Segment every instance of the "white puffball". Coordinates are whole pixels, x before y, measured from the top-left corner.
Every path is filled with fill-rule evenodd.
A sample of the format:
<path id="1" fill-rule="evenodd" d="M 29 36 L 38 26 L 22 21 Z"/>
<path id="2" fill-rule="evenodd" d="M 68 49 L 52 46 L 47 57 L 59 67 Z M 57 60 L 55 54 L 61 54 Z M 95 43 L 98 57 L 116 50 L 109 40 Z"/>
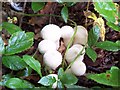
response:
<path id="1" fill-rule="evenodd" d="M 74 29 L 70 26 L 63 26 L 61 29 L 61 36 L 64 40 L 65 47 L 66 46 L 67 46 L 70 40 L 74 33 Z"/>
<path id="2" fill-rule="evenodd" d="M 61 31 L 59 26 L 53 24 L 49 24 L 49 25 L 44 26 L 42 30 L 41 31 L 41 36 L 44 40 L 45 39 L 51 40 L 55 42 L 60 39 L 61 35 Z"/>
<path id="3" fill-rule="evenodd" d="M 39 43 L 38 47 L 39 51 L 43 54 L 47 52 L 49 50 L 56 50 L 57 48 L 55 43 L 49 40 L 43 40 Z"/>
<path id="4" fill-rule="evenodd" d="M 87 43 L 88 39 L 88 33 L 86 29 L 82 26 L 77 26 L 77 32 L 75 36 L 74 43 L 75 44 L 80 44 L 85 45 Z"/>
<path id="5" fill-rule="evenodd" d="M 62 62 L 62 57 L 61 53 L 55 50 L 51 50 L 53 51 L 48 51 L 44 54 L 43 59 L 44 63 L 52 69 L 55 70 Z"/>
<path id="6" fill-rule="evenodd" d="M 57 74 L 50 74 L 47 76 L 51 76 L 55 78 L 57 80 L 55 81 L 57 82 L 53 83 L 52 88 L 57 88 L 57 84 L 58 76 Z"/>
<path id="7" fill-rule="evenodd" d="M 71 48 L 69 48 L 65 56 L 65 60 L 66 59 L 68 63 L 71 63 L 79 53 L 83 48 L 83 46 L 78 44 L 73 45 Z M 77 58 L 78 59 L 76 60 L 83 61 L 84 57 L 84 55 L 85 54 L 81 55 Z M 84 49 L 82 53 L 86 53 L 85 52 L 85 49 Z"/>
<path id="8" fill-rule="evenodd" d="M 76 76 L 80 76 L 84 74 L 85 74 L 86 70 L 86 65 L 81 61 L 76 61 L 71 65 L 71 69 L 72 73 L 76 75 Z"/>

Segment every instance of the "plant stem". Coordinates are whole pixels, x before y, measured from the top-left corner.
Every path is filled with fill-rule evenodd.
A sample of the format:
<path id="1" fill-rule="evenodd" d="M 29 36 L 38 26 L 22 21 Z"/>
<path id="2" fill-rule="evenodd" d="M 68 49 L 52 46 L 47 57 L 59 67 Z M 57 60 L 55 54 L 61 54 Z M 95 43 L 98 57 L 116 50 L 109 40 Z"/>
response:
<path id="1" fill-rule="evenodd" d="M 67 46 L 64 56 L 62 62 L 63 60 L 62 64 L 62 68 L 64 68 L 65 61 L 65 57 L 67 52 L 71 45 L 73 41 L 77 31 L 77 25 L 73 20 L 69 19 L 67 20 L 72 21 L 70 22 L 74 23 L 75 27 L 75 31 Z"/>
<path id="2" fill-rule="evenodd" d="M 81 54 L 82 56 L 82 53 L 85 48 L 87 44 L 85 44 L 85 45 L 79 53 L 75 58 L 69 65 L 65 71 L 67 71 L 71 66 L 77 59 Z"/>

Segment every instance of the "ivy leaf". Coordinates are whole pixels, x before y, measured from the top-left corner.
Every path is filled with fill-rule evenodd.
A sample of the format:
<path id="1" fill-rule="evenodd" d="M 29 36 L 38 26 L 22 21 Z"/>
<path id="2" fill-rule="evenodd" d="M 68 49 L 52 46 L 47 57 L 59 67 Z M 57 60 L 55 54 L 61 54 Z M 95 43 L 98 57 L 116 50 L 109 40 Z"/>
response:
<path id="1" fill-rule="evenodd" d="M 97 82 L 98 83 L 110 86 L 116 87 L 120 86 L 119 76 L 120 74 L 120 69 L 118 67 L 112 66 L 110 70 L 109 69 L 106 73 L 96 74 L 88 74 L 87 77 L 89 79 L 91 79 Z"/>
<path id="2" fill-rule="evenodd" d="M 25 56 L 24 54 L 23 59 L 26 63 L 28 65 L 33 69 L 42 77 L 41 70 L 41 63 L 40 65 L 39 61 L 35 60 L 33 57 L 26 55 Z"/>
<path id="3" fill-rule="evenodd" d="M 12 70 L 20 70 L 25 68 L 26 67 L 26 63 L 22 60 L 23 59 L 18 56 L 14 56 L 16 55 L 12 56 L 3 56 L 2 58 L 2 62 L 6 67 L 11 69 Z"/>
<path id="4" fill-rule="evenodd" d="M 120 26 L 115 25 L 114 23 L 108 22 L 107 21 L 107 25 L 114 30 L 119 31 L 120 31 Z"/>
<path id="5" fill-rule="evenodd" d="M 45 2 L 32 2 L 32 9 L 35 13 L 36 12 L 40 10 L 42 10 L 45 5 Z"/>
<path id="6" fill-rule="evenodd" d="M 68 10 L 67 6 L 64 6 L 61 11 L 61 13 L 62 17 L 65 22 L 66 23 L 67 23 L 68 17 Z"/>
<path id="7" fill-rule="evenodd" d="M 6 86 L 9 88 L 13 89 L 18 88 L 33 88 L 35 86 L 28 82 L 28 81 L 17 78 L 12 78 L 10 79 L 6 82 Z"/>
<path id="8" fill-rule="evenodd" d="M 22 29 L 16 25 L 15 25 L 11 23 L 5 22 L 2 23 L 2 28 L 3 28 L 8 31 L 11 35 L 16 32 L 21 31 L 22 31 Z"/>
<path id="9" fill-rule="evenodd" d="M 41 78 L 38 82 L 39 83 L 45 86 L 52 86 L 56 81 L 55 77 L 51 76 L 47 75 L 49 76 L 45 76 Z"/>
<path id="10" fill-rule="evenodd" d="M 100 30 L 98 26 L 94 26 L 93 29 L 90 30 L 88 34 L 88 45 L 91 46 L 92 46 L 98 41 L 100 33 Z"/>
<path id="11" fill-rule="evenodd" d="M 33 39 L 34 35 L 32 32 L 25 33 L 24 31 L 19 31 L 17 32 L 12 34 L 11 38 L 9 39 L 9 43 L 5 50 L 5 54 L 8 55 L 10 55 L 18 53 L 23 51 L 31 47 L 33 43 Z"/>
<path id="12" fill-rule="evenodd" d="M 96 43 L 96 47 L 109 51 L 119 51 L 120 49 L 119 45 L 116 43 L 109 41 L 106 41 L 102 42 L 98 42 Z"/>
<path id="13" fill-rule="evenodd" d="M 63 69 L 64 68 L 60 68 L 58 71 L 58 77 L 61 81 L 64 85 L 65 84 L 72 85 L 77 83 L 78 79 L 77 80 L 76 76 L 72 75 L 74 74 L 65 73 Z"/>
<path id="14" fill-rule="evenodd" d="M 95 62 L 97 57 L 97 53 L 91 48 L 89 46 L 86 50 L 86 54 L 87 54 L 89 58 L 91 58 L 93 62 Z"/>
<path id="15" fill-rule="evenodd" d="M 119 15 L 117 15 L 117 10 L 114 3 L 113 4 L 112 0 L 109 0 L 109 2 L 101 2 L 101 0 L 94 0 L 95 3 L 94 4 L 95 10 L 100 13 L 100 15 L 104 17 L 108 22 L 115 23 L 116 19 L 115 17 Z"/>
<path id="16" fill-rule="evenodd" d="M 2 39 L 2 37 L 0 37 L 0 55 L 4 53 L 4 43 Z"/>

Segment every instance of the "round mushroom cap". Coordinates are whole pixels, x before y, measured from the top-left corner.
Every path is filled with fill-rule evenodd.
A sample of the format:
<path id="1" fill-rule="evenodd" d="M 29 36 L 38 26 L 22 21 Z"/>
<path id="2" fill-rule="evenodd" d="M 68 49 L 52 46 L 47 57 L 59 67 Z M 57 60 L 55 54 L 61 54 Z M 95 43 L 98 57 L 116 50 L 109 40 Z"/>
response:
<path id="1" fill-rule="evenodd" d="M 83 48 L 83 46 L 79 44 L 77 44 L 73 45 L 71 48 L 70 47 L 66 53 L 65 58 L 69 64 L 70 63 L 76 58 L 76 57 Z M 78 57 L 77 60 L 82 61 L 83 61 L 84 58 L 85 48 L 82 53 L 84 53 Z"/>
<path id="2" fill-rule="evenodd" d="M 78 29 L 76 34 L 75 37 L 74 42 L 72 43 L 76 44 L 80 44 L 85 45 L 87 43 L 88 39 L 88 33 L 86 29 L 82 26 L 77 26 L 77 30 Z"/>
<path id="3" fill-rule="evenodd" d="M 80 76 L 84 74 L 85 74 L 86 70 L 86 65 L 81 61 L 76 61 L 71 65 L 71 69 L 72 73 L 76 75 L 76 76 Z"/>
<path id="4" fill-rule="evenodd" d="M 57 88 L 57 84 L 58 76 L 57 74 L 50 74 L 47 76 L 51 76 L 55 78 L 57 80 L 55 81 L 57 82 L 53 83 L 52 88 Z"/>
<path id="5" fill-rule="evenodd" d="M 49 50 L 52 51 L 52 50 L 56 50 L 57 48 L 56 44 L 52 41 L 48 40 L 43 40 L 39 43 L 38 48 L 40 52 L 40 53 L 44 54 L 45 53 Z"/>
<path id="6" fill-rule="evenodd" d="M 44 26 L 42 30 L 41 31 L 41 37 L 44 39 L 51 40 L 55 42 L 60 39 L 61 35 L 61 31 L 60 27 L 54 24 L 49 24 L 45 26 Z"/>
<path id="7" fill-rule="evenodd" d="M 43 59 L 44 63 L 49 67 L 54 70 L 62 63 L 62 57 L 61 53 L 55 50 L 50 50 L 52 51 L 48 51 L 44 54 Z"/>
<path id="8" fill-rule="evenodd" d="M 66 46 L 67 46 L 70 40 L 74 33 L 74 29 L 70 26 L 64 26 L 62 27 L 61 28 L 61 36 L 64 40 L 65 47 Z"/>

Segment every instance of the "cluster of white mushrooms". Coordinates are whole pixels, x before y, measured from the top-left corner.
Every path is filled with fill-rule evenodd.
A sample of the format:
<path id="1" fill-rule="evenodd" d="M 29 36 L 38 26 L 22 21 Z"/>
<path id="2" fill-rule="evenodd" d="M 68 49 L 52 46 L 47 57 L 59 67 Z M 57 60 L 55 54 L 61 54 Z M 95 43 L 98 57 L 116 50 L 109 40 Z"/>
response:
<path id="1" fill-rule="evenodd" d="M 41 33 L 40 33 L 42 38 L 44 39 L 39 43 L 38 48 L 41 54 L 42 52 L 43 56 L 43 60 L 46 65 L 50 68 L 54 70 L 56 70 L 56 69 L 60 64 L 61 66 L 62 60 L 62 55 L 58 50 L 59 46 L 59 42 L 60 38 L 63 38 L 65 46 L 67 47 L 68 44 L 75 31 L 71 26 L 67 26 L 67 25 L 60 28 L 60 27 L 54 24 L 49 24 L 42 28 Z M 71 46 L 68 50 L 65 55 L 65 58 L 69 65 L 72 61 L 73 61 L 78 54 L 83 48 L 83 44 L 84 46 L 87 42 L 88 36 L 87 30 L 82 26 L 77 26 L 77 32 L 75 36 L 74 40 Z M 85 74 L 86 70 L 86 66 L 83 61 L 85 52 L 85 50 L 83 50 L 82 55 L 80 55 L 77 59 L 71 66 L 69 70 L 69 71 L 77 76 L 81 76 L 81 75 Z"/>

